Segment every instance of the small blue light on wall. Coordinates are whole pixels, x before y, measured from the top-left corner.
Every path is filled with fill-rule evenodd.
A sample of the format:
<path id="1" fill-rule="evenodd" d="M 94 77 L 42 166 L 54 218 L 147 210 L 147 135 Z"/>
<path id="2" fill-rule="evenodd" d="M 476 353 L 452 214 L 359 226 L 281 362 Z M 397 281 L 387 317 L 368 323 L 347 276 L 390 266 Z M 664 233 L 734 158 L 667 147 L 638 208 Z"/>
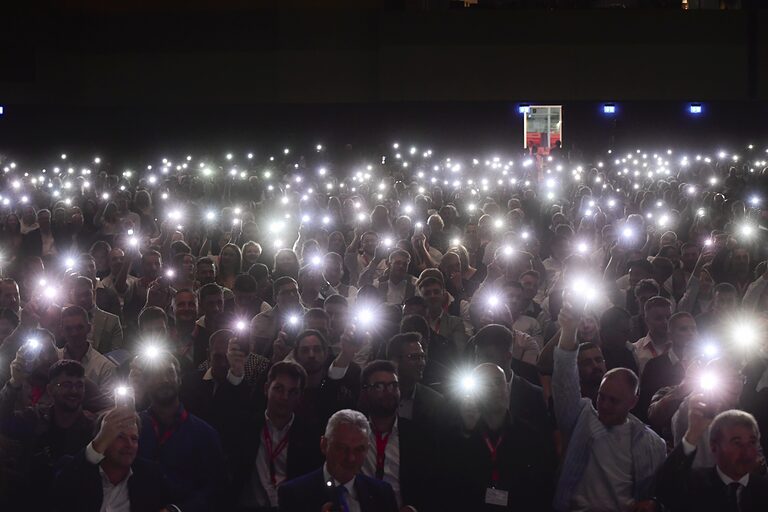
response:
<path id="1" fill-rule="evenodd" d="M 608 115 L 612 115 L 616 113 L 616 105 L 614 104 L 604 104 L 603 107 L 603 113 Z"/>
<path id="2" fill-rule="evenodd" d="M 518 112 L 521 114 L 526 114 L 530 112 L 530 106 L 526 104 L 522 104 L 518 106 Z"/>
<path id="3" fill-rule="evenodd" d="M 4 115 L 4 106 L 0 105 L 0 115 Z"/>
<path id="4" fill-rule="evenodd" d="M 698 103 L 691 103 L 689 107 L 689 109 L 690 113 L 695 115 L 702 114 L 703 110 L 702 104 Z"/>

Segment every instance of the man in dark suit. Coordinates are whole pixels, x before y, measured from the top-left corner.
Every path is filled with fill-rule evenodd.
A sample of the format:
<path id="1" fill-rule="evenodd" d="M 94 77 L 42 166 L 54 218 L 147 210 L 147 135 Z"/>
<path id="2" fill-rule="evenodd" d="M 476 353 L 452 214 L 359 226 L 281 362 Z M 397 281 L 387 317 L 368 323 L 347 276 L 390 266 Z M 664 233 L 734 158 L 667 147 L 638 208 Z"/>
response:
<path id="1" fill-rule="evenodd" d="M 174 511 L 180 510 L 172 504 L 171 491 L 159 465 L 137 457 L 140 421 L 133 408 L 121 407 L 112 410 L 104 416 L 98 433 L 91 443 L 74 457 L 70 458 L 58 475 L 52 491 L 56 512 L 99 512 L 106 501 L 108 510 L 128 510 L 155 511 L 159 510 Z"/>
<path id="2" fill-rule="evenodd" d="M 669 322 L 669 338 L 671 342 L 671 348 L 666 353 L 647 361 L 640 379 L 640 387 L 638 404 L 633 412 L 639 419 L 646 421 L 650 404 L 655 393 L 664 387 L 680 385 L 685 376 L 685 366 L 682 362 L 688 358 L 686 353 L 697 335 L 696 321 L 689 312 L 678 312 L 671 316 Z"/>
<path id="3" fill-rule="evenodd" d="M 507 328 L 496 323 L 482 327 L 474 337 L 475 349 L 475 359 L 477 364 L 490 363 L 497 365 L 503 369 L 507 378 L 509 401 L 509 411 L 513 421 L 520 419 L 524 420 L 533 425 L 544 435 L 551 437 L 552 429 L 552 423 L 546 408 L 542 388 L 534 385 L 517 375 L 512 368 L 512 346 L 515 335 Z"/>
<path id="4" fill-rule="evenodd" d="M 347 409 L 336 412 L 329 420 L 324 435 L 321 439 L 321 449 L 326 458 L 326 462 L 322 468 L 285 483 L 278 488 L 279 510 L 283 512 L 312 512 L 336 510 L 347 512 L 398 512 L 394 492 L 389 484 L 366 476 L 360 473 L 369 448 L 370 425 L 362 413 Z"/>
<path id="5" fill-rule="evenodd" d="M 437 446 L 435 442 L 437 427 L 428 429 L 408 419 L 399 416 L 400 391 L 397 369 L 391 361 L 377 360 L 368 364 L 362 372 L 362 389 L 360 397 L 361 410 L 368 414 L 371 426 L 370 443 L 371 447 L 362 470 L 365 475 L 381 480 L 390 484 L 394 490 L 398 504 L 404 506 L 412 506 L 421 512 L 436 510 L 437 496 L 435 475 L 439 466 L 436 462 Z"/>
<path id="6" fill-rule="evenodd" d="M 552 499 L 556 461 L 553 442 L 539 435 L 537 427 L 520 418 L 515 418 L 509 413 L 506 376 L 501 368 L 491 363 L 484 363 L 475 368 L 469 377 L 473 384 L 462 398 L 462 407 L 468 407 L 480 414 L 473 422 L 464 421 L 464 433 L 455 432 L 446 436 L 442 444 L 452 447 L 443 452 L 445 477 L 441 480 L 444 488 L 451 489 L 450 496 L 439 510 L 456 511 L 549 510 Z"/>
<path id="7" fill-rule="evenodd" d="M 307 375 L 302 366 L 290 361 L 280 361 L 271 367 L 263 389 L 255 390 L 257 394 L 266 394 L 266 409 L 259 408 L 255 416 L 241 423 L 241 432 L 235 436 L 239 441 L 240 452 L 233 460 L 233 477 L 232 496 L 240 511 L 277 509 L 278 503 L 278 489 L 283 482 L 293 479 L 321 467 L 323 462 L 319 446 L 320 437 L 316 430 L 294 414 L 306 385 Z"/>
<path id="8" fill-rule="evenodd" d="M 707 407 L 703 400 L 703 395 L 694 395 L 690 401 L 688 429 L 683 440 L 667 458 L 657 477 L 657 497 L 672 512 L 754 512 L 768 510 L 768 478 L 757 473 L 760 432 L 754 417 L 748 413 L 734 409 L 722 412 L 713 419 L 707 413 Z M 691 469 L 696 452 L 696 445 L 709 429 L 710 447 L 715 457 L 716 463 L 715 467 Z"/>

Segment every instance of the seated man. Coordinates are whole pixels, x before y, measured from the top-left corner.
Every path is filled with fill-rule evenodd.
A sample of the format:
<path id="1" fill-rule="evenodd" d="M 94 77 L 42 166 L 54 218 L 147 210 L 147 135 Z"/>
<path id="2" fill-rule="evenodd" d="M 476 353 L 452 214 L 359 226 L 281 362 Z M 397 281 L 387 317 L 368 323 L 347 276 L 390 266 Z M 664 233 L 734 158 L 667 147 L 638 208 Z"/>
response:
<path id="1" fill-rule="evenodd" d="M 91 328 L 88 334 L 88 339 L 95 350 L 103 354 L 123 347 L 123 333 L 119 317 L 115 315 L 102 310 L 96 305 L 93 284 L 89 278 L 81 276 L 75 279 L 70 290 L 70 302 L 74 305 L 79 306 L 87 312 Z"/>
<path id="2" fill-rule="evenodd" d="M 728 511 L 755 512 L 768 510 L 768 479 L 757 471 L 759 467 L 760 432 L 754 417 L 748 413 L 737 410 L 727 410 L 712 418 L 704 403 L 698 403 L 689 410 L 688 429 L 682 443 L 670 453 L 659 473 L 657 495 L 661 502 L 673 512 L 689 511 L 702 512 Z M 709 429 L 709 447 L 715 459 L 715 466 L 692 469 L 692 465 L 700 440 Z"/>
<path id="3" fill-rule="evenodd" d="M 57 477 L 51 494 L 55 504 L 54 510 L 58 512 L 77 512 L 101 510 L 130 510 L 179 512 L 179 508 L 172 504 L 171 490 L 160 466 L 156 464 L 137 457 L 140 426 L 140 419 L 133 409 L 122 407 L 111 410 L 102 417 L 97 435 L 85 448 L 67 462 Z"/>
<path id="4" fill-rule="evenodd" d="M 65 344 L 63 348 L 59 350 L 59 358 L 64 359 L 70 359 L 81 362 L 88 378 L 97 384 L 103 393 L 111 394 L 116 384 L 116 365 L 93 348 L 88 338 L 92 325 L 89 321 L 87 313 L 81 306 L 69 306 L 62 311 L 61 322 Z"/>
<path id="5" fill-rule="evenodd" d="M 394 512 L 398 510 L 393 490 L 389 484 L 363 475 L 361 469 L 367 457 L 369 446 L 370 425 L 364 415 L 356 411 L 346 409 L 336 412 L 329 420 L 324 435 L 321 439 L 321 449 L 326 458 L 323 468 L 287 482 L 278 488 L 279 511 L 284 512 L 316 512 L 320 510 L 332 510 L 370 512 Z"/>
<path id="6" fill-rule="evenodd" d="M 87 445 L 93 433 L 94 422 L 92 414 L 84 412 L 82 407 L 85 390 L 85 376 L 83 366 L 75 360 L 60 360 L 50 366 L 46 389 L 53 403 L 39 403 L 14 412 L 4 412 L 0 417 L 0 433 L 14 443 L 0 453 L 0 466 L 10 469 L 19 478 L 13 480 L 8 499 L 20 509 L 39 507 L 46 508 L 51 506 L 47 496 L 39 491 L 48 488 L 53 479 L 57 462 L 63 456 L 75 454 Z M 16 364 L 11 369 L 13 382 L 22 382 L 24 378 L 21 365 Z"/>

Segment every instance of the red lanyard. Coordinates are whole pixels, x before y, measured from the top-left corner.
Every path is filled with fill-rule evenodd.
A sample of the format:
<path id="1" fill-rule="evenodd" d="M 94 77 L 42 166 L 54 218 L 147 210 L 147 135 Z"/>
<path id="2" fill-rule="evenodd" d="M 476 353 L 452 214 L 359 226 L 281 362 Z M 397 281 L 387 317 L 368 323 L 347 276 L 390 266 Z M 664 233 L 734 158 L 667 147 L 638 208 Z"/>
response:
<path id="1" fill-rule="evenodd" d="M 189 414 L 186 410 L 182 409 L 178 421 L 170 428 L 166 430 L 161 434 L 160 431 L 160 425 L 154 416 L 150 414 L 150 417 L 155 435 L 158 441 L 159 446 L 162 446 L 180 427 L 188 418 Z"/>
<path id="2" fill-rule="evenodd" d="M 497 454 L 499 446 L 503 443 L 504 435 L 500 435 L 495 444 L 492 444 L 488 435 L 484 433 L 484 440 L 489 451 L 490 452 L 490 456 L 492 468 L 492 473 L 491 478 L 494 485 L 498 484 L 499 478 L 499 473 L 497 465 Z"/>
<path id="3" fill-rule="evenodd" d="M 287 447 L 289 440 L 289 432 L 286 432 L 282 439 L 274 449 L 273 448 L 272 440 L 268 425 L 265 424 L 263 428 L 263 437 L 270 474 L 271 482 L 273 486 L 276 486 L 276 471 L 275 462 L 283 450 Z"/>
<path id="4" fill-rule="evenodd" d="M 442 314 L 436 319 L 436 320 L 433 326 L 431 322 L 430 321 L 430 326 L 435 333 L 439 335 L 440 330 Z"/>
<path id="5" fill-rule="evenodd" d="M 391 431 L 385 435 L 378 432 L 375 433 L 376 441 L 376 449 L 377 453 L 376 462 L 376 477 L 381 480 L 384 475 L 384 465 L 385 461 L 386 449 L 391 433 Z"/>

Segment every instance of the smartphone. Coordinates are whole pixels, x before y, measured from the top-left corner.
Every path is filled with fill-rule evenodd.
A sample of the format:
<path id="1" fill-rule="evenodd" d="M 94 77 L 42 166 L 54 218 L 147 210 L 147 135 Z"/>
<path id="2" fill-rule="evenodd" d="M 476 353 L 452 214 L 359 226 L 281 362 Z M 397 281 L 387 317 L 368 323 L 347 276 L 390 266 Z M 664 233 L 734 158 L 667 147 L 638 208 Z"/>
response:
<path id="1" fill-rule="evenodd" d="M 23 347 L 23 354 L 25 362 L 25 372 L 28 374 L 32 373 L 36 364 L 42 345 L 37 339 L 32 338 L 27 340 Z"/>
<path id="2" fill-rule="evenodd" d="M 135 393 L 133 387 L 121 386 L 116 389 L 114 394 L 115 406 L 116 408 L 120 407 L 129 408 L 135 411 Z"/>

